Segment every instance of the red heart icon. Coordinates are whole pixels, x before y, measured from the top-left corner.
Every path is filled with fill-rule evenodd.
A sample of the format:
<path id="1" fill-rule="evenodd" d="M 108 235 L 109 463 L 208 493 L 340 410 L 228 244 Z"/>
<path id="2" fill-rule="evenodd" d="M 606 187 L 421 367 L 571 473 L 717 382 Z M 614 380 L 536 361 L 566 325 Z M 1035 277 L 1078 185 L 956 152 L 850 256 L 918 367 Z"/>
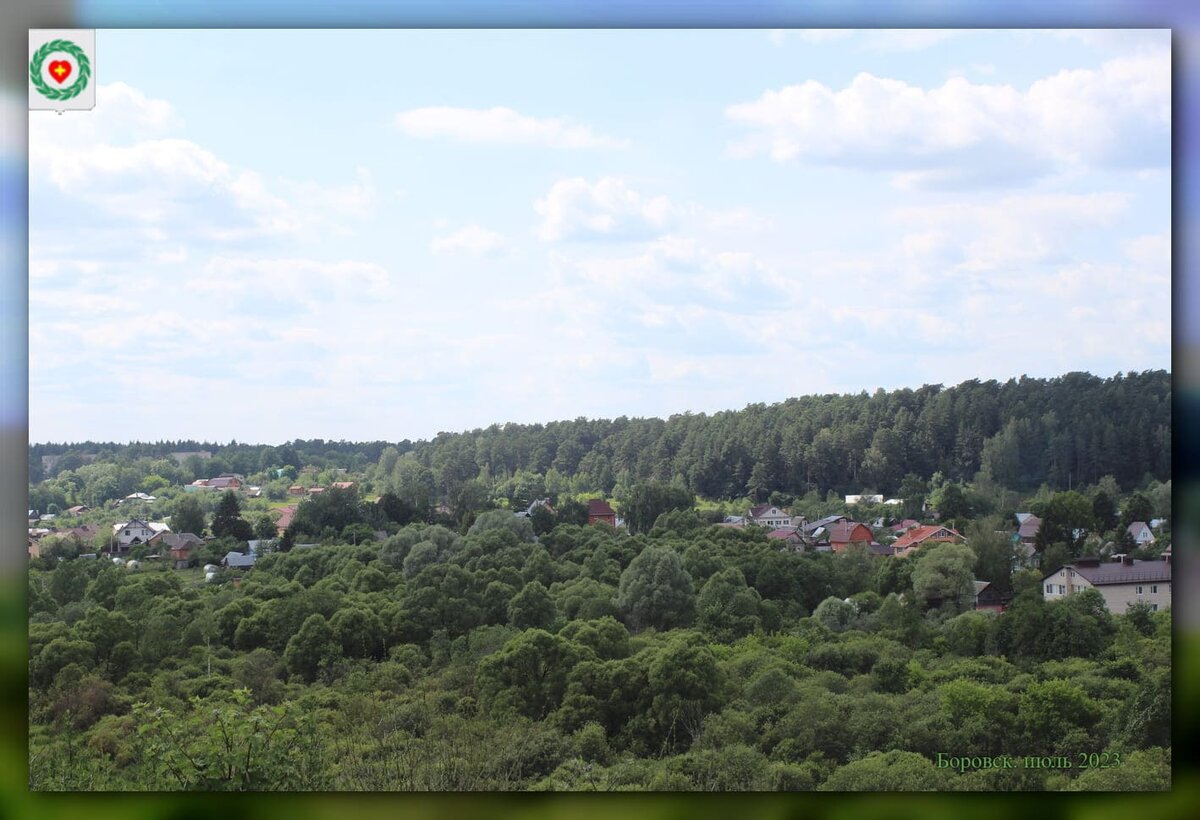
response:
<path id="1" fill-rule="evenodd" d="M 71 64 L 64 60 L 56 60 L 49 63 L 49 73 L 59 84 L 63 83 L 70 75 L 72 71 Z"/>

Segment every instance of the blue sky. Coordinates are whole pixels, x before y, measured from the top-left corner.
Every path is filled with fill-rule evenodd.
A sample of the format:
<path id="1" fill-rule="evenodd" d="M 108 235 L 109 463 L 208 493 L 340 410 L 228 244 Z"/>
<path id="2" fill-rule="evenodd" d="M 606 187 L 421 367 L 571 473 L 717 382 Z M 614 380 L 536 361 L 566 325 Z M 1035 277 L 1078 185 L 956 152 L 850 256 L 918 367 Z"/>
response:
<path id="1" fill-rule="evenodd" d="M 30 114 L 30 440 L 186 438 L 278 442 L 297 437 L 395 440 L 512 421 L 720 410 L 799 395 L 1086 370 L 1102 375 L 1170 366 L 1170 40 L 1168 32 L 900 31 L 101 31 L 97 33 L 98 108 L 90 113 Z"/>

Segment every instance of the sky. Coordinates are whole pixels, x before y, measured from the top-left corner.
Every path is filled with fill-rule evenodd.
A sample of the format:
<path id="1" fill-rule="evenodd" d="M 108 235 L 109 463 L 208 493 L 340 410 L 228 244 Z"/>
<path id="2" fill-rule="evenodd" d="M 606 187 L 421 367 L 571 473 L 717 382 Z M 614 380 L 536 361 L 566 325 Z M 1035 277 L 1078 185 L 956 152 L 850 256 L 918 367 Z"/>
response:
<path id="1" fill-rule="evenodd" d="M 1099 375 L 1171 367 L 1170 33 L 1166 31 L 632 31 L 99 30 L 95 66 L 96 110 L 29 113 L 29 441 L 189 439 L 278 443 L 295 438 L 399 441 L 500 423 L 717 411 L 801 395 L 1088 371 Z"/>

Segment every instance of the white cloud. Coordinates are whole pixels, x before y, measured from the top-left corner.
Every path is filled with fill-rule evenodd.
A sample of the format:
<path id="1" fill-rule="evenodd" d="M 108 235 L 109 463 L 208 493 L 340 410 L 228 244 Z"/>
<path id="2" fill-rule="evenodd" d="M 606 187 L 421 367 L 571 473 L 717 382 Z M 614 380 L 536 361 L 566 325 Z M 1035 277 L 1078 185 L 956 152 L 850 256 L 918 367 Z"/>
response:
<path id="1" fill-rule="evenodd" d="M 170 103 L 152 98 L 123 83 L 99 86 L 96 110 L 83 116 L 33 117 L 30 123 L 31 210 L 54 203 L 70 208 L 78 236 L 93 230 L 106 231 L 109 238 L 127 234 L 155 242 L 223 242 L 294 234 L 319 227 L 341 230 L 340 220 L 368 218 L 376 195 L 368 172 L 360 167 L 357 181 L 345 186 L 327 186 L 305 181 L 269 180 L 256 171 L 230 164 L 199 144 L 175 134 L 183 125 Z M 45 224 L 30 216 L 36 226 Z"/>
<path id="2" fill-rule="evenodd" d="M 488 109 L 475 109 L 438 106 L 413 109 L 396 114 L 394 120 L 396 127 L 409 136 L 421 138 L 447 138 L 461 142 L 507 144 L 566 149 L 619 149 L 628 147 L 628 141 L 597 134 L 588 126 L 575 124 L 560 118 L 537 118 L 523 115 L 509 108 L 495 107 Z"/>
<path id="3" fill-rule="evenodd" d="M 1162 51 L 1109 60 L 1101 68 L 1064 71 L 1037 81 L 1023 92 L 1009 85 L 976 84 L 957 76 L 930 90 L 903 81 L 862 73 L 840 91 L 813 80 L 765 92 L 759 99 L 727 107 L 726 114 L 731 121 L 752 129 L 750 136 L 730 147 L 735 156 L 766 154 L 776 161 L 799 160 L 868 169 L 904 172 L 898 184 L 921 187 L 949 187 L 982 183 L 1000 184 L 1076 166 L 1140 168 L 1170 164 L 1170 54 Z"/>
<path id="4" fill-rule="evenodd" d="M 536 201 L 534 210 L 542 219 L 537 235 L 544 241 L 555 241 L 573 238 L 638 238 L 663 232 L 672 224 L 676 211 L 666 196 L 646 197 L 629 187 L 625 181 L 614 177 L 604 177 L 593 183 L 579 177 L 560 180 L 553 184 L 545 197 Z"/>
<path id="5" fill-rule="evenodd" d="M 477 255 L 486 255 L 498 253 L 506 249 L 507 245 L 502 235 L 477 225 L 470 225 L 442 236 L 434 237 L 430 246 L 432 253 L 439 254 L 461 252 Z"/>
<path id="6" fill-rule="evenodd" d="M 1128 210 L 1130 196 L 1119 192 L 1099 192 L 1088 194 L 1035 194 L 1007 196 L 989 204 L 951 203 L 941 205 L 898 208 L 888 218 L 894 224 L 914 227 L 914 232 L 904 237 L 901 244 L 911 257 L 923 257 L 927 261 L 944 266 L 955 257 L 959 259 L 956 268 L 967 271 L 1005 270 L 1008 275 L 1032 270 L 1029 266 L 1065 257 L 1070 242 L 1085 231 L 1113 227 Z"/>

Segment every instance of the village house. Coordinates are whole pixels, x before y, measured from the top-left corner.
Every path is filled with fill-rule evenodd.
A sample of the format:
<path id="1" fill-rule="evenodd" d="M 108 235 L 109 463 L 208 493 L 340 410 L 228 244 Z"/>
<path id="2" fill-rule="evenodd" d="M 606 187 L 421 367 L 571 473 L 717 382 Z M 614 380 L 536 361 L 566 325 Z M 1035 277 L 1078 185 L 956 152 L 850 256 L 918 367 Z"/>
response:
<path id="1" fill-rule="evenodd" d="M 292 522 L 297 508 L 294 506 L 288 506 L 280 509 L 281 516 L 275 522 L 277 536 L 282 537 Z"/>
<path id="2" fill-rule="evenodd" d="M 288 495 L 297 496 L 303 496 L 307 493 L 304 487 L 299 485 L 291 485 L 287 491 Z"/>
<path id="3" fill-rule="evenodd" d="M 978 611 L 992 611 L 998 613 L 1005 611 L 1007 601 L 1012 597 L 1003 595 L 991 582 L 975 580 L 974 585 L 974 608 Z"/>
<path id="4" fill-rule="evenodd" d="M 1154 542 L 1154 536 L 1152 530 L 1145 522 L 1139 521 L 1134 521 L 1126 529 L 1139 548 L 1146 547 Z"/>
<path id="5" fill-rule="evenodd" d="M 796 529 L 789 527 L 771 531 L 767 535 L 767 537 L 780 543 L 780 548 L 788 547 L 797 552 L 803 552 L 806 546 L 804 540 Z"/>
<path id="6" fill-rule="evenodd" d="M 587 524 L 601 523 L 605 523 L 616 528 L 617 524 L 616 513 L 606 500 L 600 499 L 590 499 L 588 503 Z"/>
<path id="7" fill-rule="evenodd" d="M 210 479 L 199 479 L 184 487 L 187 491 L 204 490 L 213 490 L 220 491 L 241 489 L 245 481 L 244 477 L 237 474 L 226 473 Z"/>
<path id="8" fill-rule="evenodd" d="M 153 545 L 160 545 L 167 548 L 168 556 L 173 561 L 174 569 L 186 569 L 195 550 L 202 546 L 204 542 L 202 538 L 192 533 L 177 533 L 163 532 L 153 537 L 149 543 Z"/>
<path id="9" fill-rule="evenodd" d="M 1019 543 L 1031 546 L 1035 544 L 1036 538 L 1042 522 L 1040 518 L 1028 513 L 1018 513 L 1017 517 L 1019 525 L 1017 535 Z"/>
<path id="10" fill-rule="evenodd" d="M 1149 604 L 1154 611 L 1171 607 L 1171 554 L 1167 550 L 1159 560 L 1135 560 L 1124 554 L 1114 555 L 1110 562 L 1103 562 L 1098 558 L 1082 558 L 1060 567 L 1042 578 L 1044 598 L 1048 601 L 1056 600 L 1086 589 L 1096 589 L 1103 597 L 1108 610 L 1116 614 L 1124 614 L 1132 604 L 1142 602 Z"/>
<path id="11" fill-rule="evenodd" d="M 514 516 L 521 518 L 527 518 L 531 517 L 536 509 L 543 507 L 549 512 L 553 514 L 555 512 L 549 498 L 536 499 L 529 504 L 525 509 L 514 512 Z"/>
<path id="12" fill-rule="evenodd" d="M 840 521 L 830 525 L 828 529 L 828 542 L 833 552 L 842 552 L 851 544 L 859 543 L 869 545 L 875 540 L 870 529 L 864 524 L 852 521 Z"/>
<path id="13" fill-rule="evenodd" d="M 131 521 L 114 523 L 112 527 L 113 545 L 117 551 L 123 552 L 136 545 L 149 543 L 152 538 L 159 533 L 170 532 L 170 528 L 165 523 L 147 522 L 137 519 Z"/>
<path id="14" fill-rule="evenodd" d="M 243 554 L 235 551 L 231 551 L 226 554 L 222 560 L 222 565 L 228 568 L 245 569 L 252 568 L 256 562 L 256 556 Z"/>
<path id="15" fill-rule="evenodd" d="M 67 515 L 74 516 L 82 514 L 90 510 L 89 506 L 83 505 L 78 505 L 68 508 L 65 512 Z"/>
<path id="16" fill-rule="evenodd" d="M 831 526 L 840 522 L 845 522 L 849 520 L 846 516 L 838 515 L 832 515 L 805 524 L 800 527 L 799 532 L 806 542 L 813 545 L 824 545 L 826 552 L 829 548 L 828 543 L 828 531 Z"/>
<path id="17" fill-rule="evenodd" d="M 330 485 L 332 489 L 351 490 L 357 490 L 357 482 L 351 481 L 341 481 L 339 482 L 334 482 Z"/>
<path id="18" fill-rule="evenodd" d="M 941 525 L 921 525 L 904 532 L 893 544 L 893 554 L 898 557 L 906 557 L 910 555 L 926 543 L 943 543 L 954 542 L 965 543 L 965 538 L 954 529 Z"/>
<path id="19" fill-rule="evenodd" d="M 791 515 L 776 506 L 768 504 L 760 504 L 750 508 L 747 517 L 747 523 L 763 527 L 768 527 L 772 529 L 778 529 L 791 526 Z"/>
<path id="20" fill-rule="evenodd" d="M 884 502 L 884 496 L 880 494 L 872 494 L 870 495 L 859 494 L 855 495 L 848 495 L 844 496 L 844 501 L 846 505 L 861 504 L 880 504 Z"/>

